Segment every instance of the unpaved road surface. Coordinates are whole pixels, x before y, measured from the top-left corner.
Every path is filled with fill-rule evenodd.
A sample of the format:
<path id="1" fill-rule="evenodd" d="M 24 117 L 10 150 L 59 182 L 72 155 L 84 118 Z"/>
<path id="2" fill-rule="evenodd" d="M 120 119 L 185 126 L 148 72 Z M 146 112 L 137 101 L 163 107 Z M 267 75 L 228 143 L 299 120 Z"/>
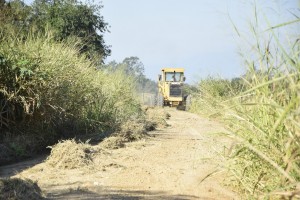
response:
<path id="1" fill-rule="evenodd" d="M 237 195 L 221 183 L 226 177 L 226 172 L 222 166 L 223 162 L 224 146 L 230 146 L 230 140 L 220 136 L 218 133 L 225 131 L 220 124 L 187 112 L 179 111 L 172 109 L 166 109 L 171 116 L 167 121 L 169 127 L 152 132 L 152 137 L 136 142 L 128 143 L 125 148 L 110 150 L 105 151 L 99 158 L 103 161 L 99 169 L 72 169 L 74 170 L 47 169 L 43 163 L 38 164 L 13 176 L 15 177 L 28 178 L 35 180 L 49 199 L 239 199 Z M 8 170 L 14 166 L 2 168 L 2 175 L 9 174 Z"/>

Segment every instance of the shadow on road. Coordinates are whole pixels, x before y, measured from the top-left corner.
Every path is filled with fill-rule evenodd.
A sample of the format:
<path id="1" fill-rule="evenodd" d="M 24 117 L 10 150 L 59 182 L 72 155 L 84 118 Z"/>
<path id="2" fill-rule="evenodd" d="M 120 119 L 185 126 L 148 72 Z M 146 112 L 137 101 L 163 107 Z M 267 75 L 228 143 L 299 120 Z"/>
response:
<path id="1" fill-rule="evenodd" d="M 38 157 L 37 157 L 33 159 L 25 160 L 24 162 L 24 160 L 17 163 L 12 164 L 8 165 L 0 166 L 0 178 L 8 178 L 17 174 L 40 163 L 41 163 L 46 159 L 47 155 L 43 155 Z"/>
<path id="2" fill-rule="evenodd" d="M 172 200 L 176 199 L 177 200 L 200 199 L 212 199 L 206 196 L 200 197 L 189 195 L 171 195 L 161 191 L 141 191 L 139 190 L 135 191 L 125 190 L 119 189 L 121 190 L 105 189 L 101 188 L 96 191 L 91 191 L 83 189 L 72 190 L 66 191 L 58 191 L 50 193 L 47 193 L 46 195 L 48 199 L 81 199 L 85 200 L 102 199 L 125 200 L 154 200 L 159 199 Z"/>

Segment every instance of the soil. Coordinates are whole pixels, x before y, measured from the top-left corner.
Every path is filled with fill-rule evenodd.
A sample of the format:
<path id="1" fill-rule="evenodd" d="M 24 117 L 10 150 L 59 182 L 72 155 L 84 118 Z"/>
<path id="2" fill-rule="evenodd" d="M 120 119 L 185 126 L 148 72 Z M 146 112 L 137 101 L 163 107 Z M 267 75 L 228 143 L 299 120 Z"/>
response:
<path id="1" fill-rule="evenodd" d="M 0 177 L 15 177 L 24 179 L 27 178 L 37 182 L 47 198 L 52 199 L 240 199 L 238 195 L 224 185 L 223 181 L 227 178 L 226 170 L 223 165 L 225 149 L 231 145 L 231 140 L 220 135 L 225 129 L 217 122 L 200 117 L 194 114 L 169 108 L 165 108 L 171 117 L 167 121 L 168 127 L 151 132 L 151 137 L 134 142 L 127 143 L 124 148 L 114 149 L 103 149 L 97 156 L 97 165 L 93 166 L 73 169 L 63 169 L 53 168 L 49 166 L 39 158 L 35 161 L 27 161 L 14 165 L 0 167 Z"/>

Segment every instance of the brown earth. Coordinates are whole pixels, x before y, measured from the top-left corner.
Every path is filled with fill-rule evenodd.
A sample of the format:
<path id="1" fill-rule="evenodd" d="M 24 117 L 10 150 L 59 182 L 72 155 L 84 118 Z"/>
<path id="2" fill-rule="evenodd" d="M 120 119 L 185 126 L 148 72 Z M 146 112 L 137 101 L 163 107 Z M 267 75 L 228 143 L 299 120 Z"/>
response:
<path id="1" fill-rule="evenodd" d="M 73 169 L 60 169 L 48 166 L 47 162 L 43 162 L 27 169 L 23 170 L 25 168 L 33 165 L 34 161 L 30 161 L 19 164 L 1 167 L 0 170 L 0 177 L 6 176 L 16 177 L 24 179 L 27 178 L 37 182 L 47 198 L 52 199 L 239 199 L 238 195 L 226 187 L 222 182 L 226 177 L 226 172 L 223 167 L 224 161 L 223 157 L 226 147 L 230 146 L 230 140 L 217 134 L 225 131 L 219 123 L 198 116 L 190 113 L 167 108 L 167 112 L 172 116 L 167 121 L 168 127 L 151 132 L 152 137 L 147 138 L 136 142 L 127 143 L 124 148 L 114 149 L 102 149 L 96 156 L 95 165 Z"/>

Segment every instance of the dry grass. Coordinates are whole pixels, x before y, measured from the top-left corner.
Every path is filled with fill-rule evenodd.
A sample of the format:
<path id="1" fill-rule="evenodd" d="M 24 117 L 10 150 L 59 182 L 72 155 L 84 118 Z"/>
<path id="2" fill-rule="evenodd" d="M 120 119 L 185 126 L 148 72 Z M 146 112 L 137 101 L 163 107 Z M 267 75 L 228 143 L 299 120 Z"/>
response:
<path id="1" fill-rule="evenodd" d="M 49 157 L 47 158 L 46 163 L 49 166 L 60 169 L 73 169 L 85 167 L 93 164 L 93 160 L 92 158 L 93 154 L 98 153 L 99 150 L 97 150 L 90 145 L 86 143 L 80 143 L 82 142 L 77 143 L 74 139 L 70 140 L 61 141 L 55 145 L 51 147 L 51 153 Z"/>
<path id="2" fill-rule="evenodd" d="M 109 137 L 103 140 L 100 144 L 100 146 L 105 148 L 112 149 L 116 149 L 120 148 L 125 147 L 127 142 L 130 142 L 142 139 L 148 137 L 145 121 L 143 120 L 135 120 L 131 121 L 128 121 L 121 125 L 121 127 L 114 133 Z"/>
<path id="3" fill-rule="evenodd" d="M 121 126 L 115 133 L 98 144 L 93 146 L 87 143 L 76 142 L 75 139 L 62 141 L 51 147 L 51 153 L 48 157 L 45 162 L 35 166 L 34 167 L 24 171 L 15 177 L 22 178 L 29 178 L 32 180 L 38 181 L 42 188 L 50 184 L 58 185 L 67 183 L 74 186 L 83 178 L 79 175 L 86 174 L 95 174 L 98 178 L 102 177 L 101 173 L 108 170 L 115 172 L 124 166 L 119 164 L 120 158 L 115 158 L 112 155 L 112 151 L 119 152 L 124 151 L 120 148 L 133 145 L 137 148 L 143 147 L 145 140 L 141 140 L 141 139 L 149 137 L 147 133 L 145 122 L 145 118 L 139 120 L 135 119 L 135 120 L 128 121 Z M 166 112 L 160 110 L 157 115 L 162 115 L 161 118 L 166 118 Z M 135 143 L 127 144 L 133 141 L 138 141 Z M 86 180 L 90 180 L 87 175 Z"/>
<path id="4" fill-rule="evenodd" d="M 146 119 L 136 119 L 130 120 L 122 124 L 119 129 L 114 132 L 111 136 L 106 138 L 96 146 L 92 146 L 88 143 L 76 142 L 74 139 L 61 141 L 55 145 L 51 147 L 51 155 L 47 158 L 46 163 L 49 167 L 60 169 L 72 169 L 88 167 L 94 165 L 93 159 L 94 155 L 101 153 L 101 148 L 110 149 L 116 149 L 121 148 L 126 146 L 126 143 L 143 139 L 149 137 L 147 131 L 151 130 L 155 130 L 156 127 L 167 127 L 166 119 L 171 116 L 165 110 L 161 109 L 152 109 L 147 109 L 146 114 Z"/>
<path id="5" fill-rule="evenodd" d="M 125 147 L 125 146 L 126 141 L 121 137 L 119 136 L 113 136 L 109 137 L 103 140 L 99 145 L 104 148 L 109 149 L 116 149 Z"/>
<path id="6" fill-rule="evenodd" d="M 172 116 L 163 109 L 159 108 L 147 107 L 143 110 L 145 110 L 145 119 L 136 119 L 130 120 L 122 124 L 121 126 L 112 136 L 105 139 L 100 144 L 100 146 L 105 148 L 112 149 L 116 149 L 120 148 L 125 147 L 127 142 L 130 142 L 143 139 L 149 137 L 147 133 L 148 131 L 152 131 L 158 128 L 164 128 L 168 126 L 166 119 L 168 119 Z"/>
<path id="7" fill-rule="evenodd" d="M 28 179 L 24 180 L 17 178 L 13 178 L 11 179 L 0 179 L 0 199 L 3 200 L 38 200 L 45 199 L 38 185 L 32 181 Z"/>
<path id="8" fill-rule="evenodd" d="M 211 91 L 204 91 L 206 94 L 198 94 L 197 99 L 193 103 L 198 112 L 209 113 L 210 116 L 219 117 L 224 123 L 229 131 L 228 135 L 236 140 L 236 145 L 230 150 L 229 161 L 226 166 L 232 174 L 230 183 L 248 198 L 259 199 L 274 199 L 285 198 L 289 199 L 296 198 L 299 192 L 300 174 L 300 125 L 299 121 L 300 105 L 300 62 L 299 58 L 300 51 L 299 34 L 295 37 L 288 35 L 289 42 L 282 41 L 282 32 L 277 28 L 283 28 L 287 25 L 292 26 L 299 27 L 300 19 L 294 21 L 271 27 L 261 27 L 257 24 L 260 20 L 251 21 L 251 36 L 255 42 L 249 48 L 243 55 L 247 68 L 246 74 L 239 78 L 243 81 L 239 88 L 245 88 L 236 95 L 225 96 L 227 99 L 218 99 L 216 94 Z M 207 82 L 214 90 L 216 81 L 210 82 Z M 256 15 L 258 10 L 255 10 L 255 19 L 260 17 Z"/>
<path id="9" fill-rule="evenodd" d="M 79 53 L 78 41 L 71 39 L 59 42 L 55 41 L 50 32 L 43 35 L 30 35 L 24 39 L 20 39 L 15 35 L 0 31 L 0 37 L 6 39 L 0 41 L 0 136 L 5 138 L 8 133 L 13 134 L 13 142 L 21 135 L 22 137 L 31 136 L 36 140 L 24 139 L 16 145 L 27 151 L 28 147 L 36 150 L 40 150 L 50 144 L 54 144 L 58 139 L 71 138 L 86 133 L 101 133 L 114 128 L 130 119 L 133 116 L 138 117 L 141 113 L 141 107 L 135 93 L 135 84 L 133 78 L 125 75 L 123 71 L 106 72 L 105 70 L 101 70 L 101 66 L 97 66 L 83 55 Z M 24 152 L 29 154 L 32 152 Z"/>
<path id="10" fill-rule="evenodd" d="M 150 129 L 153 127 L 154 129 L 157 128 L 166 128 L 168 125 L 166 121 L 166 120 L 170 118 L 171 116 L 165 109 L 154 107 L 149 107 L 145 108 L 147 124 L 147 128 Z"/>

